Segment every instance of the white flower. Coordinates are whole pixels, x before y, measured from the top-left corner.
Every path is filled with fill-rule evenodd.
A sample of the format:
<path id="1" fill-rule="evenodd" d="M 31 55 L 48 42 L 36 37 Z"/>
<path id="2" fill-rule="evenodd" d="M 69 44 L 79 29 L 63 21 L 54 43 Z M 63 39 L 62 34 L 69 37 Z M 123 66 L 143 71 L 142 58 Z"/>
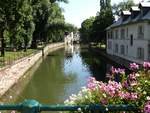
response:
<path id="1" fill-rule="evenodd" d="M 65 104 L 68 104 L 69 102 L 68 98 L 67 100 L 64 101 Z"/>
<path id="2" fill-rule="evenodd" d="M 141 91 L 141 88 L 140 87 L 136 88 L 140 91 Z"/>
<path id="3" fill-rule="evenodd" d="M 145 91 L 143 91 L 143 94 L 146 95 L 148 93 Z"/>
<path id="4" fill-rule="evenodd" d="M 108 111 L 108 108 L 106 106 L 106 111 Z"/>
<path id="5" fill-rule="evenodd" d="M 141 75 L 138 73 L 136 73 L 135 76 L 138 77 Z"/>
<path id="6" fill-rule="evenodd" d="M 104 98 L 106 98 L 107 97 L 105 93 L 103 93 Z"/>
<path id="7" fill-rule="evenodd" d="M 147 96 L 146 99 L 150 101 L 150 96 Z"/>
<path id="8" fill-rule="evenodd" d="M 82 111 L 81 108 L 78 108 L 78 112 L 81 112 Z"/>
<path id="9" fill-rule="evenodd" d="M 86 94 L 85 99 L 88 99 L 88 96 Z"/>

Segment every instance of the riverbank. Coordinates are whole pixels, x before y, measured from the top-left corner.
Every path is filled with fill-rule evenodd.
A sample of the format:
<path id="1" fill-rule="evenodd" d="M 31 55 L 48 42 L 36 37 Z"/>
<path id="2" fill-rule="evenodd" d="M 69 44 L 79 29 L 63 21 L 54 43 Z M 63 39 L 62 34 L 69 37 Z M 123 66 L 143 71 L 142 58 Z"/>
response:
<path id="1" fill-rule="evenodd" d="M 46 46 L 43 50 L 40 50 L 35 53 L 23 58 L 16 61 L 12 63 L 12 64 L 0 69 L 0 97 L 4 95 L 12 86 L 16 84 L 21 77 L 40 59 L 44 54 L 44 56 L 48 54 L 49 52 L 54 51 L 58 49 L 63 47 L 64 45 L 64 43 L 56 43 L 54 44 L 50 44 Z"/>

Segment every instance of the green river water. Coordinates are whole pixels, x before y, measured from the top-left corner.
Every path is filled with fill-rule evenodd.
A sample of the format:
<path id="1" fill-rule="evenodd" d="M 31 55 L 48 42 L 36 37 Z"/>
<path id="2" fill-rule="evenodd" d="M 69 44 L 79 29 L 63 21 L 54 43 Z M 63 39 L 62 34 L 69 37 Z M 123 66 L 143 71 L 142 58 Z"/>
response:
<path id="1" fill-rule="evenodd" d="M 105 75 L 107 71 L 111 65 L 111 63 L 107 61 L 99 55 L 98 54 L 88 50 L 88 49 L 83 48 L 81 49 L 79 45 L 74 46 L 66 47 L 53 52 L 49 53 L 46 57 L 38 61 L 39 62 L 29 70 L 24 76 L 7 94 L 2 100 L 7 103 L 17 103 L 21 102 L 25 99 L 34 99 L 40 102 L 40 103 L 49 104 L 54 104 L 63 103 L 71 94 L 75 94 L 79 91 L 81 87 L 86 86 L 88 77 L 92 76 L 96 77 L 97 80 L 105 80 Z"/>

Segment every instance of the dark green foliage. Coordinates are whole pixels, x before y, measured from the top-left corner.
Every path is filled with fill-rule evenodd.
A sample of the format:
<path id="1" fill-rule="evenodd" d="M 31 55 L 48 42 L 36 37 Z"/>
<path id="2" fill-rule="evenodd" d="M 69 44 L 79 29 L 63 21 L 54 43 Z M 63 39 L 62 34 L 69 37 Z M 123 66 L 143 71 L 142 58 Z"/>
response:
<path id="1" fill-rule="evenodd" d="M 50 41 L 61 41 L 63 38 L 64 33 L 67 28 L 67 23 L 66 25 L 65 20 L 60 7 L 57 2 L 61 2 L 68 3 L 68 0 L 1 0 L 0 3 L 0 27 L 1 25 L 0 32 L 0 36 L 2 44 L 2 47 L 1 52 L 4 57 L 4 50 L 5 46 L 7 46 L 13 49 L 18 50 L 24 48 L 25 52 L 29 46 L 32 46 L 32 48 L 36 48 L 39 41 L 48 43 Z M 65 26 L 66 29 L 64 29 Z M 69 25 L 68 28 L 70 27 Z"/>
<path id="2" fill-rule="evenodd" d="M 95 19 L 94 17 L 90 17 L 90 18 L 83 21 L 81 25 L 80 34 L 81 41 L 85 43 L 92 41 L 91 36 L 93 23 Z"/>
<path id="3" fill-rule="evenodd" d="M 96 15 L 96 18 L 94 22 L 93 23 L 92 31 L 91 36 L 91 37 L 93 40 L 93 42 L 100 42 L 105 43 L 106 35 L 106 28 L 113 23 L 114 18 L 112 13 L 111 9 L 107 8 L 109 9 L 101 10 L 101 11 L 97 17 Z"/>
<path id="4" fill-rule="evenodd" d="M 112 1 L 108 0 L 100 0 L 100 11 L 97 15 L 94 20 L 89 19 L 88 19 L 84 21 L 83 22 L 81 27 L 80 32 L 82 39 L 83 42 L 96 42 L 96 43 L 100 42 L 105 43 L 106 35 L 106 28 L 113 23 L 114 18 L 113 16 L 112 9 L 110 3 Z M 90 22 L 88 21 L 90 20 Z M 85 28 L 86 26 L 86 30 Z"/>

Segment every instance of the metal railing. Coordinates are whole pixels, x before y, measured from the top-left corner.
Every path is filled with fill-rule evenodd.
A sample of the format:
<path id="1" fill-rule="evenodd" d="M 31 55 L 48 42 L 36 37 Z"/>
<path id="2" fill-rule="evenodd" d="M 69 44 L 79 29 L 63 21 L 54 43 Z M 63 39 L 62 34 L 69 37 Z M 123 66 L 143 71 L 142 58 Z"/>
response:
<path id="1" fill-rule="evenodd" d="M 102 111 L 102 113 L 111 111 L 115 112 L 120 111 L 132 111 L 136 113 L 137 113 L 139 109 L 134 105 L 111 105 L 105 106 L 97 104 L 85 105 L 76 106 L 70 105 L 71 106 L 66 105 L 62 105 L 58 104 L 54 105 L 44 105 L 39 103 L 38 101 L 34 100 L 26 100 L 23 102 L 18 104 L 10 105 L 6 104 L 8 105 L 1 104 L 0 106 L 0 110 L 13 110 L 18 111 L 22 113 L 39 113 L 43 111 L 77 111 L 81 112 L 82 111 L 86 113 L 88 113 L 85 111 L 99 111 L 101 113 Z"/>

